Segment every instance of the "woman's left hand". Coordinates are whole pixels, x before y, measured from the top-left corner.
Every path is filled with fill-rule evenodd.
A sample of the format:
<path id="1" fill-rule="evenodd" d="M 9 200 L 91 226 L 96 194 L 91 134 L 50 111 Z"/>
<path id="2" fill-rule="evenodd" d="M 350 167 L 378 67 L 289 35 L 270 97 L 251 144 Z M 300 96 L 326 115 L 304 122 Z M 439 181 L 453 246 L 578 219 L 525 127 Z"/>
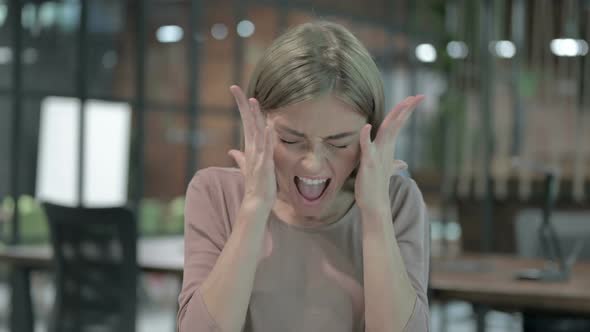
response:
<path id="1" fill-rule="evenodd" d="M 389 187 L 390 177 L 396 173 L 404 170 L 408 167 L 404 161 L 394 159 L 394 153 L 397 137 L 409 117 L 418 104 L 424 99 L 423 95 L 408 97 L 397 105 L 386 117 L 379 128 L 373 143 L 370 137 L 371 125 L 367 124 L 361 129 L 360 138 L 361 154 L 360 163 L 355 182 L 355 198 L 358 206 L 364 213 L 377 213 L 384 207 L 390 208 Z"/>

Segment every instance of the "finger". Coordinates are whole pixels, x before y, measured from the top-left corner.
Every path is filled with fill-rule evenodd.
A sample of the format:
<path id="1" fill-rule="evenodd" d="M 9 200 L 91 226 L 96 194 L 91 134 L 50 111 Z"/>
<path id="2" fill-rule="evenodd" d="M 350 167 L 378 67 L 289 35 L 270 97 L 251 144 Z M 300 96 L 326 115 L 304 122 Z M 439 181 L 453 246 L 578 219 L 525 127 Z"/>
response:
<path id="1" fill-rule="evenodd" d="M 407 120 L 420 103 L 425 99 L 425 95 L 417 95 L 408 106 L 406 109 L 401 112 L 400 117 L 398 124 L 400 127 L 404 125 Z"/>
<path id="2" fill-rule="evenodd" d="M 407 96 L 403 101 L 399 103 L 389 112 L 388 117 L 392 118 L 393 119 L 397 118 L 399 116 L 400 112 L 407 108 L 412 102 L 415 98 L 412 96 Z"/>
<path id="3" fill-rule="evenodd" d="M 249 109 L 249 116 L 252 120 L 252 124 L 251 129 L 253 133 L 253 139 L 252 143 L 255 148 L 256 153 L 262 152 L 264 146 L 262 143 L 264 139 L 264 132 L 259 130 L 254 115 L 254 110 L 253 106 L 252 99 L 248 99 Z"/>
<path id="4" fill-rule="evenodd" d="M 271 165 L 273 161 L 274 149 L 274 128 L 270 125 L 265 127 L 264 132 L 265 139 L 264 141 L 265 145 L 264 152 L 265 163 L 271 163 Z"/>
<path id="5" fill-rule="evenodd" d="M 254 132 L 252 128 L 253 123 L 253 119 L 250 105 L 245 95 L 239 86 L 235 85 L 230 86 L 230 90 L 235 100 L 238 107 L 244 131 L 245 143 L 245 147 L 249 146 L 253 142 Z"/>
<path id="6" fill-rule="evenodd" d="M 260 131 L 256 130 L 254 134 L 253 146 L 255 151 L 257 155 L 263 153 L 264 151 L 265 146 L 264 142 L 265 138 L 265 131 Z"/>
<path id="7" fill-rule="evenodd" d="M 361 130 L 359 137 L 361 150 L 362 154 L 365 154 L 369 152 L 371 142 L 370 138 L 370 134 L 372 126 L 370 124 L 366 124 Z"/>
<path id="8" fill-rule="evenodd" d="M 416 108 L 416 106 L 426 97 L 423 95 L 412 96 L 408 97 L 400 103 L 391 111 L 383 122 L 387 127 L 393 123 L 398 122 L 400 118 L 407 114 L 407 112 L 412 110 Z"/>
<path id="9" fill-rule="evenodd" d="M 379 142 L 383 144 L 382 140 L 385 140 L 385 144 L 394 145 L 396 137 L 404 126 L 411 115 L 416 108 L 422 101 L 425 98 L 424 95 L 419 95 L 410 98 L 406 105 L 404 109 L 399 110 L 397 117 L 386 124 L 384 120 L 383 130 L 380 130 Z"/>
<path id="10" fill-rule="evenodd" d="M 390 140 L 390 135 L 385 133 L 389 133 L 396 122 L 402 114 L 414 101 L 414 97 L 410 96 L 405 99 L 394 107 L 387 115 L 381 124 L 375 141 L 381 144 L 382 140 Z"/>
<path id="11" fill-rule="evenodd" d="M 246 171 L 245 170 L 245 158 L 244 154 L 240 151 L 232 149 L 233 150 L 228 151 L 228 155 L 233 158 L 236 163 L 242 172 Z"/>
<path id="12" fill-rule="evenodd" d="M 417 95 L 408 106 L 406 109 L 401 112 L 400 116 L 400 120 L 402 123 L 402 125 L 417 107 L 425 98 L 425 96 L 423 95 Z"/>
<path id="13" fill-rule="evenodd" d="M 254 98 L 250 98 L 249 101 L 253 116 L 258 131 L 263 132 L 265 129 L 266 125 L 264 117 L 261 111 L 259 102 Z"/>
<path id="14" fill-rule="evenodd" d="M 256 136 L 255 143 L 257 147 L 257 150 L 262 151 L 264 150 L 265 134 L 265 121 L 260 111 L 259 104 L 257 100 L 253 98 L 249 98 L 248 102 L 250 106 L 250 115 L 252 119 L 252 130 L 256 133 L 255 136 Z"/>
<path id="15" fill-rule="evenodd" d="M 246 96 L 245 95 L 240 87 L 236 85 L 232 85 L 231 87 L 230 85 L 230 91 L 234 97 L 235 100 L 238 106 L 241 110 L 247 110 L 249 107 Z"/>

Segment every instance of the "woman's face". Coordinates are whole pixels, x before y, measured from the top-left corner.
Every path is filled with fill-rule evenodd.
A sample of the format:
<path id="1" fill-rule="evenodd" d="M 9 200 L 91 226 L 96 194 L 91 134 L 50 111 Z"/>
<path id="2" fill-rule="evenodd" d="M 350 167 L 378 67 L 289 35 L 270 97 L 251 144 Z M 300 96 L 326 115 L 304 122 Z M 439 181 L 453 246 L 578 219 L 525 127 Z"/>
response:
<path id="1" fill-rule="evenodd" d="M 313 100 L 299 103 L 268 113 L 266 122 L 273 123 L 277 137 L 274 152 L 274 157 L 278 188 L 278 199 L 290 205 L 297 216 L 320 220 L 336 211 L 332 211 L 344 183 L 358 164 L 360 154 L 359 133 L 366 121 L 365 117 L 333 96 L 329 95 Z"/>

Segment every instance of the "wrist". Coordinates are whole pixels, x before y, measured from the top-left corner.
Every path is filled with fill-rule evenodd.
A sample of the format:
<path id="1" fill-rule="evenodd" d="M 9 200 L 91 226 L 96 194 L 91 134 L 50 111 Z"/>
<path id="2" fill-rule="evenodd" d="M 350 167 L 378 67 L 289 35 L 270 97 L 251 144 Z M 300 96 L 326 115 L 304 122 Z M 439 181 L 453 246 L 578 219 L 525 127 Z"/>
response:
<path id="1" fill-rule="evenodd" d="M 359 207 L 361 211 L 361 214 L 365 215 L 368 217 L 379 217 L 384 214 L 391 213 L 391 210 L 389 198 L 389 194 L 386 190 L 386 192 L 380 194 L 376 194 L 370 195 L 371 197 L 363 202 L 363 204 L 359 203 Z"/>
<path id="2" fill-rule="evenodd" d="M 242 200 L 241 209 L 246 213 L 251 214 L 264 215 L 268 216 L 272 210 L 273 202 L 261 198 L 256 196 L 246 194 Z"/>
<path id="3" fill-rule="evenodd" d="M 391 219 L 391 211 L 389 206 L 385 204 L 380 204 L 382 205 L 377 205 L 370 207 L 365 208 L 361 208 L 361 215 L 363 218 L 363 220 L 370 220 L 368 221 L 380 220 L 382 221 Z"/>
<path id="4" fill-rule="evenodd" d="M 386 229 L 387 225 L 392 223 L 392 215 L 389 206 L 384 204 L 385 205 L 378 205 L 374 207 L 370 208 L 361 209 L 361 219 L 363 227 L 363 232 L 367 232 L 365 234 L 374 233 L 382 234 L 385 229 Z"/>

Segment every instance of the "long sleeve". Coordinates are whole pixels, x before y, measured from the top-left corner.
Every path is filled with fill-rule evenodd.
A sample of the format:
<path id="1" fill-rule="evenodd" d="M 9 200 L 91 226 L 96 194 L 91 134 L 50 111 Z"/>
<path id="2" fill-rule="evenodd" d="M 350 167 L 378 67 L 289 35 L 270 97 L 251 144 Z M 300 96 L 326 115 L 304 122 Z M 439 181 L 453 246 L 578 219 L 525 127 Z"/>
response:
<path id="1" fill-rule="evenodd" d="M 218 177 L 212 177 L 209 170 L 202 170 L 197 173 L 189 184 L 186 195 L 184 240 L 185 244 L 184 254 L 185 258 L 182 290 L 179 297 L 179 310 L 177 318 L 177 324 L 179 332 L 209 332 L 220 330 L 209 313 L 201 295 L 199 287 L 213 268 L 221 252 L 230 233 L 226 202 L 221 188 L 212 184 L 211 181 Z"/>
<path id="2" fill-rule="evenodd" d="M 405 331 L 412 332 L 421 332 L 429 330 L 429 313 L 427 292 L 429 273 L 430 251 L 430 230 L 426 208 L 422 195 L 415 182 L 410 179 L 397 176 L 391 187 L 392 213 L 394 229 L 398 245 L 411 283 L 416 292 L 417 296 L 412 315 L 406 325 Z"/>

